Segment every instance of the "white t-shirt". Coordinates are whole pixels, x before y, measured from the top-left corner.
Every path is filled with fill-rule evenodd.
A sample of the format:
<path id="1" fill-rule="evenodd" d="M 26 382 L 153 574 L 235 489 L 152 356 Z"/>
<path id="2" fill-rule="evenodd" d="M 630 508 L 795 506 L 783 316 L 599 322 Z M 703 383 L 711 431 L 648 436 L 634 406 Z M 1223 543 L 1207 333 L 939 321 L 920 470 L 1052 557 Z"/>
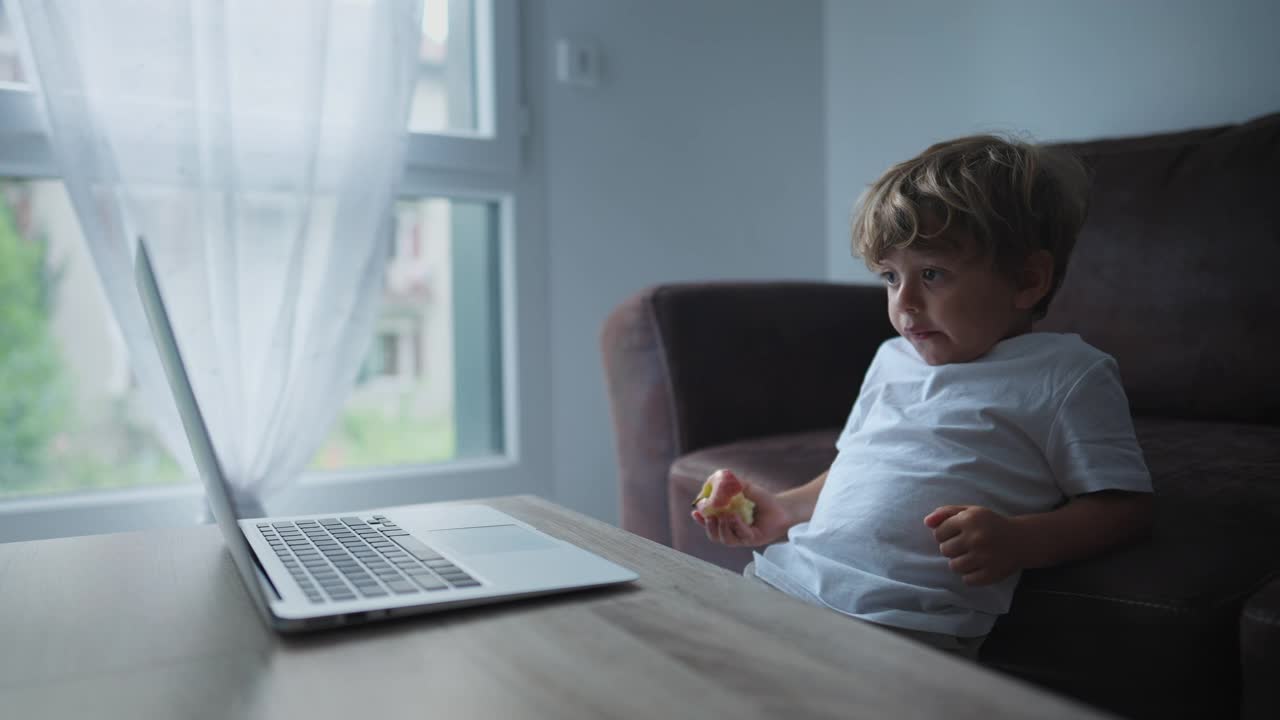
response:
<path id="1" fill-rule="evenodd" d="M 1128 403 L 1113 359 L 1072 334 L 1030 333 L 1003 340 L 986 355 L 972 362 L 929 366 L 903 337 L 888 340 L 878 349 L 837 445 L 838 452 L 809 521 L 792 527 L 786 540 L 755 554 L 755 571 L 763 580 L 797 597 L 879 624 L 970 638 L 988 633 L 998 615 L 1007 612 L 1019 574 L 987 586 L 966 586 L 942 554 L 923 517 L 943 505 L 981 505 L 1008 516 L 1050 511 L 1075 495 L 1109 489 L 1151 492 L 1150 477 L 1133 430 Z"/>

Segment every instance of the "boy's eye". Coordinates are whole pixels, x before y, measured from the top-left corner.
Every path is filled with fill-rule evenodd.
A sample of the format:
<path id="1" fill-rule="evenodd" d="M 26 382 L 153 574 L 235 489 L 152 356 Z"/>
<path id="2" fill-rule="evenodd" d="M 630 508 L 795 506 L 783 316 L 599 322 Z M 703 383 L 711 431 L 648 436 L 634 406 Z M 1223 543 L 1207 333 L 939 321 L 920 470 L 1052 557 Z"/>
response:
<path id="1" fill-rule="evenodd" d="M 931 268 L 927 268 L 922 271 L 922 278 L 926 281 L 934 281 L 941 277 L 941 271 Z"/>
<path id="2" fill-rule="evenodd" d="M 880 273 L 880 277 L 886 284 L 891 285 L 896 284 L 896 274 L 891 271 L 885 271 Z"/>

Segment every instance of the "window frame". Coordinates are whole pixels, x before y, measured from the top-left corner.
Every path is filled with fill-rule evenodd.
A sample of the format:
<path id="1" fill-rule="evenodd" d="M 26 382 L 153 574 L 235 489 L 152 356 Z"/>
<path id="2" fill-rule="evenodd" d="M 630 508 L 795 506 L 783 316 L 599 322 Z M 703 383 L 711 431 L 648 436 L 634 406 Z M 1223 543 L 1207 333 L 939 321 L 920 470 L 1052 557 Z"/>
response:
<path id="1" fill-rule="evenodd" d="M 501 327 L 500 340 L 504 452 L 494 457 L 323 472 L 305 471 L 294 485 L 271 499 L 266 510 L 277 515 L 335 512 L 374 507 L 523 493 L 550 496 L 549 452 L 529 449 L 550 447 L 550 430 L 532 416 L 533 408 L 546 407 L 550 393 L 535 378 L 547 375 L 545 344 L 532 324 L 541 313 L 516 311 L 545 306 L 545 288 L 537 270 L 541 251 L 536 242 L 517 253 L 516 238 L 536 237 L 537 216 L 527 201 L 533 190 L 522 165 L 523 145 L 529 131 L 529 114 L 521 92 L 520 15 L 517 0 L 476 0 L 477 77 L 485 76 L 485 59 L 491 60 L 492 86 L 478 88 L 478 126 L 492 128 L 491 137 L 476 133 L 414 134 L 410 139 L 400 191 L 402 201 L 431 197 L 495 203 L 498 213 Z M 124 488 L 0 500 L 0 542 L 192 525 L 205 521 L 202 483 L 188 483 L 178 486 Z M 45 133 L 36 94 L 26 86 L 0 82 L 0 176 L 18 179 L 59 179 L 60 175 Z"/>
<path id="2" fill-rule="evenodd" d="M 527 133 L 528 115 L 519 98 L 518 79 L 518 10 L 515 0 L 474 0 L 476 13 L 476 75 L 481 78 L 492 72 L 493 85 L 477 87 L 477 123 L 479 130 L 475 132 L 416 133 L 411 136 L 407 153 L 407 167 L 415 169 L 480 173 L 511 177 L 520 172 L 521 138 Z"/>

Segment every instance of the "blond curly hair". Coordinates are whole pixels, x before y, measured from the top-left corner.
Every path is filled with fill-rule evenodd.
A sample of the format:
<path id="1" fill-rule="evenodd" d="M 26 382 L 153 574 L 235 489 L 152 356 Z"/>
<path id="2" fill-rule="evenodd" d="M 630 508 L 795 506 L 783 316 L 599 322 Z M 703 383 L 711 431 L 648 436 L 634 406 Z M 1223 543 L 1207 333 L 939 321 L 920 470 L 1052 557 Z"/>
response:
<path id="1" fill-rule="evenodd" d="M 1088 210 L 1089 175 L 1083 163 L 1069 151 L 984 133 L 934 144 L 914 158 L 890 167 L 860 198 L 853 220 L 852 237 L 854 251 L 872 269 L 892 250 L 910 248 L 927 252 L 950 251 L 974 253 L 993 262 L 996 269 L 1012 277 L 1034 251 L 1047 250 L 1055 261 L 1052 288 L 1032 312 L 1035 319 L 1043 317 L 1066 272 L 1067 263 Z"/>

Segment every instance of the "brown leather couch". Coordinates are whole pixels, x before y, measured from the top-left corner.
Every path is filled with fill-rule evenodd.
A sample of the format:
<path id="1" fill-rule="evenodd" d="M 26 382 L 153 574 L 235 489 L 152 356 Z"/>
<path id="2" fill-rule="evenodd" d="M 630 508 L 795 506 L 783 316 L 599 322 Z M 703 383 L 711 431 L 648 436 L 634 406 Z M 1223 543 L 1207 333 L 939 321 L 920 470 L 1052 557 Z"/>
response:
<path id="1" fill-rule="evenodd" d="M 1073 332 L 1117 358 L 1155 488 L 1156 514 L 1151 537 L 1085 561 L 1025 573 L 1009 613 L 999 620 L 980 653 L 984 664 L 1127 716 L 1158 718 L 1280 718 L 1280 113 L 1242 124 L 1158 135 L 1071 144 L 1095 173 L 1091 210 L 1062 288 L 1040 330 Z M 688 516 L 689 502 L 709 473 L 725 466 L 776 492 L 816 477 L 835 457 L 834 443 L 877 345 L 892 335 L 881 288 L 832 283 L 718 282 L 648 288 L 622 303 L 605 322 L 602 345 L 620 463 L 623 527 L 737 572 L 749 559 L 749 551 L 712 545 Z"/>

